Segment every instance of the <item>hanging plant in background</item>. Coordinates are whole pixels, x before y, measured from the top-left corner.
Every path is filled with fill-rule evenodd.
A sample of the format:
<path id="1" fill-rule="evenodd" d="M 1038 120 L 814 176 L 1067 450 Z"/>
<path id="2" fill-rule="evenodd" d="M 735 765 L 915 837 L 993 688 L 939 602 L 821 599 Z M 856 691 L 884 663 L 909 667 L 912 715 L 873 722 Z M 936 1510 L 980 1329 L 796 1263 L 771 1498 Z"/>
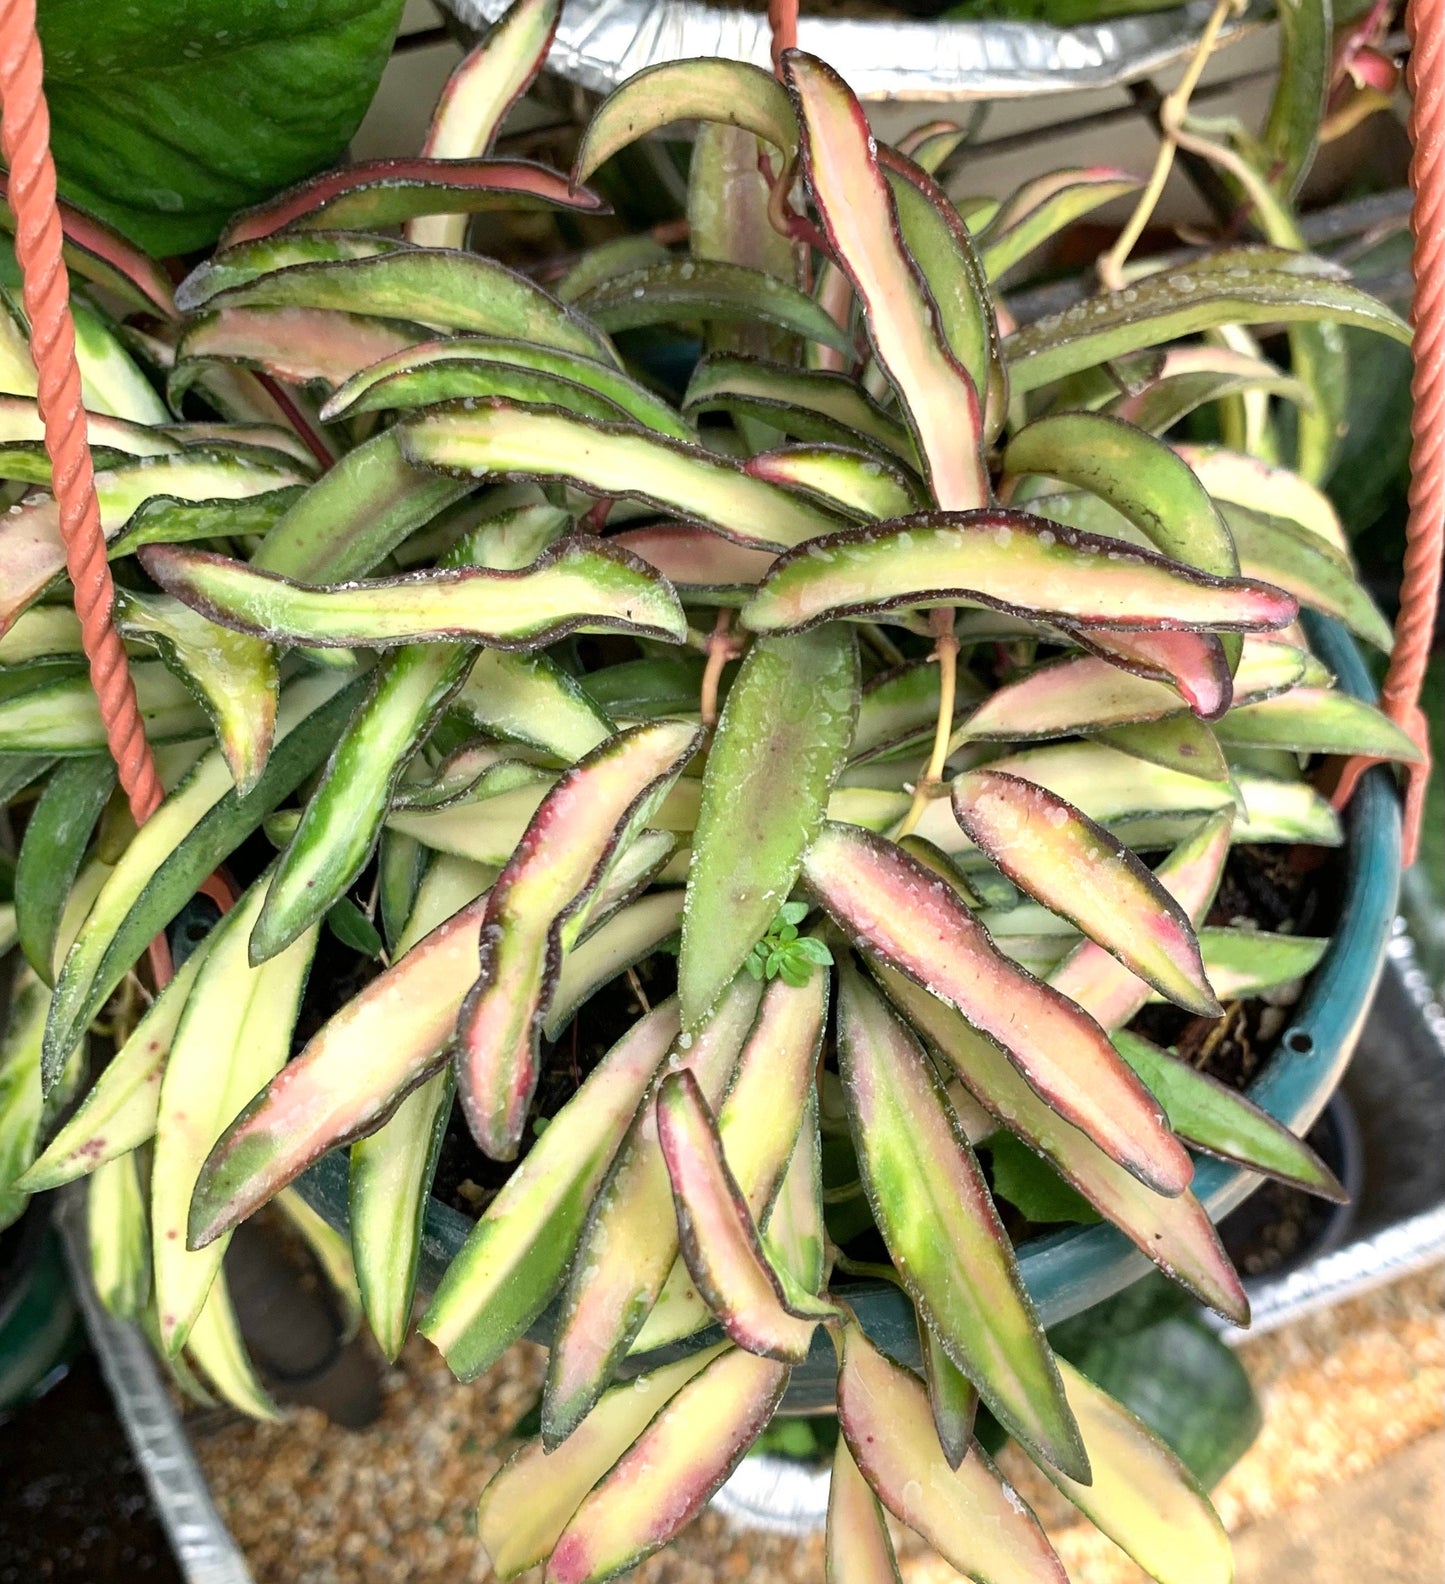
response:
<path id="1" fill-rule="evenodd" d="M 423 1220 L 443 1135 L 465 1128 L 500 1183 L 420 1323 L 462 1379 L 484 1370 L 556 1304 L 540 1430 L 485 1490 L 478 1534 L 502 1578 L 547 1561 L 556 1584 L 605 1579 L 669 1541 L 757 1440 L 820 1335 L 836 1349 L 840 1427 L 829 1522 L 833 1578 L 887 1579 L 893 1562 L 880 1502 L 971 1577 L 1062 1580 L 1044 1534 L 972 1436 L 980 1403 L 1081 1510 L 1165 1584 L 1226 1579 L 1229 1546 L 1201 1487 L 1161 1441 L 1050 1347 L 1025 1287 L 976 1145 L 1013 1153 L 1120 1230 L 1191 1296 L 1242 1323 L 1246 1296 L 1191 1185 L 1194 1147 L 1333 1197 L 1339 1185 L 1304 1143 L 1131 1025 L 1150 1001 L 1199 1020 L 1309 973 L 1326 942 L 1205 922 L 1234 845 L 1340 846 L 1341 824 L 1306 772 L 1312 755 L 1416 753 L 1385 716 L 1336 689 L 1298 620 L 1304 606 L 1387 648 L 1390 629 L 1359 583 L 1328 501 L 1300 477 L 1240 450 L 1175 447 L 1163 436 L 1193 409 L 1243 394 L 1308 402 L 1306 387 L 1260 355 L 1189 338 L 1227 326 L 1342 322 L 1405 339 L 1405 325 L 1326 261 L 1281 247 L 1231 247 L 1155 274 L 1115 252 L 1120 288 L 1001 336 L 993 282 L 1076 217 L 1139 184 L 1118 172 L 1059 172 L 962 218 L 931 175 L 959 142 L 935 125 L 889 149 L 826 64 L 790 51 L 783 79 L 721 60 L 655 68 L 601 104 L 568 176 L 489 153 L 502 117 L 545 59 L 557 7 L 521 0 L 448 85 L 424 158 L 324 173 L 240 215 L 177 293 L 113 231 L 72 213 L 72 267 L 144 309 L 144 329 L 103 319 L 82 355 L 121 625 L 168 797 L 137 835 L 118 812 L 69 595 L 34 403 L 23 386 L 0 400 L 0 468 L 18 502 L 0 524 L 0 785 L 23 830 L 8 912 L 27 978 L 5 1049 L 31 1080 L 13 1161 L 23 1193 L 91 1175 L 91 1233 L 107 1302 L 144 1322 L 184 1382 L 195 1363 L 230 1402 L 270 1411 L 237 1338 L 221 1262 L 230 1231 L 327 1153 L 351 1147 L 351 1251 L 368 1323 L 390 1357 L 409 1333 Z M 586 181 L 631 141 L 681 120 L 704 122 L 691 162 L 687 245 L 614 234 L 538 281 L 463 246 L 470 213 L 540 209 L 579 229 L 605 209 Z M 222 864 L 235 903 L 166 988 L 149 997 L 132 965 Z M 884 1357 L 852 1316 L 848 1277 L 881 1268 L 916 1308 L 926 1380 Z M 601 1059 L 575 1064 L 575 1034 L 608 1025 L 626 972 L 649 976 Z M 82 1076 L 88 1041 L 115 1051 L 58 1132 L 37 1107 Z M 313 968 L 325 930 L 349 947 L 347 996 Z M 656 336 L 680 325 L 666 349 L 686 388 L 660 390 Z M 17 380 L 24 328 L 5 320 Z"/>

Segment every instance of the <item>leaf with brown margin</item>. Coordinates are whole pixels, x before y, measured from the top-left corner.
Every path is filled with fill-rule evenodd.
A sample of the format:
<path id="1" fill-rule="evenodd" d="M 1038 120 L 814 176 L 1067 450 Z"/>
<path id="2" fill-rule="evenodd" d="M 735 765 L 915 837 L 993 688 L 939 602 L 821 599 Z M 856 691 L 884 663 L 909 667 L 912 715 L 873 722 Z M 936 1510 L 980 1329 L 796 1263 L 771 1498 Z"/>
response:
<path id="1" fill-rule="evenodd" d="M 458 1088 L 462 1109 L 477 1143 L 494 1159 L 514 1159 L 537 1080 L 540 1033 L 560 968 L 562 927 L 603 878 L 607 864 L 631 821 L 643 826 L 699 742 L 698 728 L 673 721 L 635 727 L 604 743 L 563 776 L 544 799 L 491 892 L 479 942 L 481 974 L 463 1006 L 457 1025 Z"/>
<path id="2" fill-rule="evenodd" d="M 1202 1206 L 1190 1191 L 1170 1198 L 1152 1192 L 1110 1160 L 1084 1133 L 1065 1122 L 1044 1104 L 993 1044 L 968 1026 L 956 1012 L 886 965 L 873 960 L 870 965 L 894 1004 L 959 1076 L 976 1098 L 1006 1127 L 1053 1164 L 1060 1174 L 1167 1274 L 1202 1301 L 1238 1325 L 1248 1324 L 1249 1304 L 1241 1284 Z"/>
<path id="3" fill-rule="evenodd" d="M 922 1536 L 953 1569 L 989 1584 L 1067 1584 L 1065 1573 L 1032 1513 L 1000 1478 L 977 1443 L 954 1470 L 938 1445 L 925 1389 L 915 1376 L 883 1357 L 855 1323 L 847 1325 L 838 1386 L 839 1425 L 848 1448 L 865 1480 L 895 1517 Z"/>
<path id="4" fill-rule="evenodd" d="M 557 480 L 598 495 L 641 500 L 680 517 L 696 520 L 743 544 L 780 550 L 839 528 L 839 519 L 810 505 L 785 490 L 753 478 L 725 458 L 628 427 L 595 424 L 552 410 L 520 409 L 498 401 L 483 401 L 474 408 L 444 408 L 402 421 L 394 428 L 404 455 L 413 463 L 472 481 L 484 478 Z"/>
<path id="5" fill-rule="evenodd" d="M 582 1233 L 588 1211 L 657 1069 L 679 1030 L 676 1002 L 668 1000 L 638 1021 L 614 1046 L 555 1116 L 472 1230 L 438 1286 L 419 1328 L 444 1355 L 456 1378 L 469 1381 L 491 1366 L 540 1314 L 559 1288 Z"/>
<path id="6" fill-rule="evenodd" d="M 659 1143 L 657 1111 L 651 1094 L 644 1099 L 604 1185 L 595 1198 L 569 1272 L 551 1347 L 540 1422 L 545 1446 L 556 1447 L 573 1432 L 599 1398 L 652 1308 L 680 1249 L 668 1171 Z M 668 1071 L 690 1070 L 708 1103 L 716 1103 L 726 1088 L 759 1005 L 762 988 L 746 974 L 740 974 L 697 1035 L 680 1035 L 667 1059 Z"/>
<path id="7" fill-rule="evenodd" d="M 931 1411 L 940 1446 L 950 1467 L 957 1469 L 971 1445 L 980 1393 L 949 1357 L 936 1334 L 920 1313 L 916 1316 Z M 967 1094 L 956 1080 L 952 1088 Z M 976 1106 L 970 1095 L 969 1103 Z"/>
<path id="8" fill-rule="evenodd" d="M 802 131 L 803 164 L 806 180 L 837 258 L 859 298 L 877 359 L 896 387 L 926 463 L 932 495 L 943 509 L 966 510 L 981 507 L 989 500 L 989 483 L 981 452 L 983 421 L 978 390 L 944 339 L 939 312 L 901 238 L 897 212 L 862 108 L 841 78 L 816 58 L 794 50 L 785 57 L 784 75 Z"/>
<path id="9" fill-rule="evenodd" d="M 224 307 L 191 320 L 177 348 L 176 359 L 167 380 L 167 393 L 174 404 L 217 362 L 256 370 L 289 384 L 301 385 L 316 381 L 338 386 L 377 359 L 395 354 L 425 338 L 423 326 L 330 310 L 292 307 Z"/>
<path id="10" fill-rule="evenodd" d="M 920 486 L 901 470 L 864 453 L 819 442 L 808 445 L 795 445 L 756 454 L 744 464 L 749 475 L 807 493 L 824 505 L 858 519 L 875 520 L 903 515 L 921 505 Z"/>
<path id="11" fill-rule="evenodd" d="M 1231 780 L 1231 771 L 1214 730 L 1191 713 L 1179 713 L 1161 720 L 1128 724 L 1089 731 L 1087 735 L 1137 759 L 1221 786 L 1227 786 Z"/>
<path id="12" fill-rule="evenodd" d="M 1121 1029 L 1112 1037 L 1117 1050 L 1160 1101 L 1179 1135 L 1204 1151 L 1338 1203 L 1347 1202 L 1348 1194 L 1328 1167 L 1311 1148 L 1243 1094 L 1130 1031 Z"/>
<path id="13" fill-rule="evenodd" d="M 1050 984 L 1090 1013 L 1107 1031 L 1122 1027 L 1148 1000 L 1147 984 L 1095 942 L 1085 941 L 1050 977 Z M 1197 926 L 1207 914 L 1221 877 L 1234 825 L 1233 807 L 1223 809 L 1204 821 L 1161 862 L 1152 877 L 1174 900 L 1191 924 Z"/>
<path id="14" fill-rule="evenodd" d="M 952 784 L 952 807 L 961 827 L 985 854 L 1018 887 L 1075 926 L 1171 1000 L 1200 1016 L 1215 1017 L 1222 1012 L 1207 983 L 1192 923 L 1172 896 L 1134 854 L 1071 804 L 1029 780 L 984 768 L 961 773 Z"/>
<path id="15" fill-rule="evenodd" d="M 501 648 L 534 648 L 572 631 L 624 631 L 675 641 L 682 637 L 686 622 L 673 592 L 637 559 L 601 540 L 579 535 L 553 545 L 528 567 L 507 572 L 484 568 L 444 569 L 335 585 L 303 583 L 211 552 L 156 544 L 140 549 L 141 563 L 156 582 L 207 618 L 232 629 L 279 642 L 317 647 L 390 647 L 421 642 L 473 639 Z"/>
<path id="16" fill-rule="evenodd" d="M 1115 540 L 1062 527 L 1024 512 L 1000 508 L 962 513 L 919 513 L 881 525 L 833 533 L 780 556 L 741 616 L 753 631 L 800 630 L 837 617 L 886 617 L 891 610 L 951 606 L 966 600 L 1023 616 L 1080 628 L 1261 630 L 1286 626 L 1298 613 L 1291 595 L 1261 582 L 1212 576 Z"/>
<path id="17" fill-rule="evenodd" d="M 1377 707 L 1332 689 L 1297 687 L 1288 692 L 1231 710 L 1216 726 L 1220 741 L 1231 747 L 1262 747 L 1287 749 L 1293 752 L 1361 755 L 1415 764 L 1420 758 L 1420 750 L 1410 737 Z"/>
<path id="18" fill-rule="evenodd" d="M 720 1346 L 700 1351 L 628 1381 L 607 1392 L 581 1426 L 564 1444 L 548 1454 L 538 1438 L 529 1441 L 494 1474 L 484 1489 L 477 1508 L 477 1536 L 498 1580 L 508 1580 L 544 1561 L 590 1490 L 602 1479 L 679 1389 L 724 1352 Z"/>
<path id="19" fill-rule="evenodd" d="M 682 1255 L 699 1291 L 732 1340 L 749 1351 L 796 1365 L 806 1358 L 818 1322 L 839 1317 L 837 1306 L 803 1293 L 768 1264 L 747 1204 L 723 1157 L 717 1126 L 690 1071 L 664 1076 L 656 1099 L 658 1139 L 671 1181 Z"/>
<path id="20" fill-rule="evenodd" d="M 1140 179 L 1127 171 L 1106 167 L 1059 170 L 1024 184 L 1000 205 L 979 237 L 978 246 L 989 280 L 997 281 L 1005 272 L 1061 230 L 1094 209 L 1140 188 Z"/>
<path id="21" fill-rule="evenodd" d="M 830 791 L 845 761 L 856 718 L 860 676 L 856 635 L 846 624 L 832 624 L 808 634 L 760 639 L 752 645 L 729 692 L 708 756 L 694 840 L 678 970 L 684 1025 L 695 1027 L 765 933 L 794 885 L 804 850 L 823 819 Z"/>
<path id="22" fill-rule="evenodd" d="M 717 1356 L 672 1397 L 634 1445 L 586 1497 L 555 1546 L 545 1572 L 546 1584 L 600 1584 L 665 1545 L 691 1520 L 734 1469 L 768 1422 L 781 1399 L 789 1374 L 787 1366 L 734 1348 Z"/>
<path id="23" fill-rule="evenodd" d="M 1071 1407 L 1077 1416 L 1093 1468 L 1093 1481 L 1085 1486 L 1044 1470 L 1068 1499 L 1160 1584 L 1232 1584 L 1233 1568 L 1229 1538 L 1205 1491 L 1180 1458 L 1137 1418 L 1065 1361 L 1059 1362 Z"/>
<path id="24" fill-rule="evenodd" d="M 918 1042 L 855 968 L 840 969 L 838 1032 L 839 1065 L 861 1177 L 873 1215 L 904 1286 L 954 1365 L 972 1380 L 1000 1423 L 1037 1456 L 1085 1476 L 1087 1465 L 1038 1316 L 1024 1288 L 1009 1243 L 983 1175 Z"/>
<path id="25" fill-rule="evenodd" d="M 988 1038 L 999 1042 L 1025 1079 L 1058 1114 L 1076 1123 L 1126 1169 L 1167 1195 L 1181 1192 L 1193 1176 L 1191 1159 L 1169 1130 L 1155 1102 L 1122 1063 L 1095 1022 L 1062 995 L 1038 983 L 997 952 L 987 934 L 949 885 L 887 841 L 851 826 L 826 822 L 804 857 L 803 879 L 857 946 L 879 956 L 961 1012 Z"/>
<path id="26" fill-rule="evenodd" d="M 831 1470 L 826 1532 L 825 1584 L 901 1584 L 897 1563 L 880 1504 L 855 1464 L 844 1437 L 838 1437 Z"/>
<path id="27" fill-rule="evenodd" d="M 1137 675 L 1164 682 L 1174 688 L 1202 720 L 1216 720 L 1230 705 L 1232 694 L 1230 667 L 1221 639 L 1213 633 L 1085 630 L 1074 629 L 1071 634 L 1080 646 Z"/>

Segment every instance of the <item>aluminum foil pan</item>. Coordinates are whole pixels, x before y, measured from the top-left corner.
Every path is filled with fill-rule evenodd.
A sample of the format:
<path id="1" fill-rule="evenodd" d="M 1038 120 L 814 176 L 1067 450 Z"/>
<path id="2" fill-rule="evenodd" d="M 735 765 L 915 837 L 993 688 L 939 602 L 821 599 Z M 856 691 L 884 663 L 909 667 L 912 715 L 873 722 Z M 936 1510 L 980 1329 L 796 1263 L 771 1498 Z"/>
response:
<path id="1" fill-rule="evenodd" d="M 1211 10 L 1210 0 L 1193 0 L 1175 9 L 1067 28 L 1020 22 L 950 22 L 802 15 L 799 22 L 799 46 L 827 60 L 864 99 L 930 101 L 1030 97 L 1070 90 L 1106 88 L 1148 76 L 1186 57 Z M 549 61 L 551 70 L 585 88 L 604 94 L 645 67 L 688 57 L 723 57 L 769 65 L 770 37 L 765 12 L 722 8 L 680 0 L 567 0 Z M 500 16 L 508 0 L 438 0 L 465 29 L 479 34 Z M 1225 31 L 1229 42 L 1263 25 L 1268 9 L 1256 9 Z"/>

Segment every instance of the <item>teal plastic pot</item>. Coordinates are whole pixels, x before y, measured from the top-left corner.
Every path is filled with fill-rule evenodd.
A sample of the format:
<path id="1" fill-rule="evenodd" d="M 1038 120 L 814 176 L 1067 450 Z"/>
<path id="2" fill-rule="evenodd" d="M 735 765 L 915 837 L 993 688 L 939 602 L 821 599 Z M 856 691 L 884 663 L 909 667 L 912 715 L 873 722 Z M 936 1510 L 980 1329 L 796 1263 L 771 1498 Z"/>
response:
<path id="1" fill-rule="evenodd" d="M 33 1202 L 20 1221 L 7 1230 L 0 1258 L 0 1416 L 40 1395 L 63 1373 L 63 1368 L 79 1337 L 78 1313 L 69 1284 L 62 1253 L 47 1201 Z"/>
<path id="2" fill-rule="evenodd" d="M 1389 773 L 1377 768 L 1364 777 L 1347 813 L 1347 844 L 1341 913 L 1329 948 L 1265 1068 L 1248 1090 L 1250 1098 L 1297 1133 L 1308 1131 L 1338 1085 L 1359 1036 L 1377 982 L 1396 909 L 1400 869 L 1399 807 Z M 1018 1251 L 1022 1275 L 1046 1325 L 1053 1325 L 1113 1295 L 1153 1267 L 1112 1225 L 1076 1227 L 1026 1244 Z M 896 1287 L 879 1281 L 842 1288 L 869 1335 L 900 1362 L 921 1365 L 912 1305 Z M 430 1291 L 462 1244 L 474 1223 L 435 1199 L 428 1208 L 420 1268 L 420 1285 Z M 1375 697 L 1369 676 L 1354 642 L 1333 622 L 1311 622 L 1311 641 L 1344 690 L 1364 699 Z M 806 1412 L 832 1406 L 837 1366 L 830 1344 L 820 1332 L 809 1360 L 794 1370 L 785 1406 L 793 1412 Z M 1261 1179 L 1218 1160 L 1199 1157 L 1193 1187 L 1216 1222 L 1245 1199 Z M 334 1225 L 343 1229 L 348 1218 L 346 1153 L 337 1150 L 314 1167 L 297 1183 L 307 1200 Z M 711 1329 L 676 1347 L 629 1361 L 629 1373 L 718 1338 Z M 549 1310 L 529 1333 L 538 1341 L 549 1340 L 552 1316 Z"/>

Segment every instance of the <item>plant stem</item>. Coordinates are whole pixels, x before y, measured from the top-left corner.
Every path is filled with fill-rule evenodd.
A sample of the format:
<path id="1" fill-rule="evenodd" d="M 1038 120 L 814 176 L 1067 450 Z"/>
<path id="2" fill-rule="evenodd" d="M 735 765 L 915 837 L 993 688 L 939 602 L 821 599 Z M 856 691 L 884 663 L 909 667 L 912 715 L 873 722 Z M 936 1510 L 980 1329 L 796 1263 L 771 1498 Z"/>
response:
<path id="1" fill-rule="evenodd" d="M 1097 274 L 1107 290 L 1119 290 L 1124 284 L 1123 269 L 1134 247 L 1150 221 L 1170 175 L 1178 145 L 1177 132 L 1225 22 L 1238 8 L 1237 0 L 1217 0 L 1213 10 L 1180 82 L 1164 99 L 1160 107 L 1159 118 L 1162 139 L 1151 176 L 1130 219 L 1110 250 L 1098 263 Z"/>
<path id="2" fill-rule="evenodd" d="M 738 643 L 730 634 L 731 611 L 726 608 L 719 610 L 713 631 L 707 641 L 707 659 L 701 685 L 700 704 L 701 717 L 704 728 L 710 731 L 716 723 L 718 711 L 718 694 L 722 671 L 727 662 L 741 652 Z"/>
<path id="3" fill-rule="evenodd" d="M 957 661 L 960 646 L 953 630 L 955 611 L 952 607 L 935 609 L 929 616 L 934 635 L 933 658 L 940 667 L 940 693 L 933 745 L 929 761 L 916 783 L 910 807 L 893 836 L 895 841 L 913 832 L 936 786 L 941 782 L 949 751 L 956 697 Z"/>

